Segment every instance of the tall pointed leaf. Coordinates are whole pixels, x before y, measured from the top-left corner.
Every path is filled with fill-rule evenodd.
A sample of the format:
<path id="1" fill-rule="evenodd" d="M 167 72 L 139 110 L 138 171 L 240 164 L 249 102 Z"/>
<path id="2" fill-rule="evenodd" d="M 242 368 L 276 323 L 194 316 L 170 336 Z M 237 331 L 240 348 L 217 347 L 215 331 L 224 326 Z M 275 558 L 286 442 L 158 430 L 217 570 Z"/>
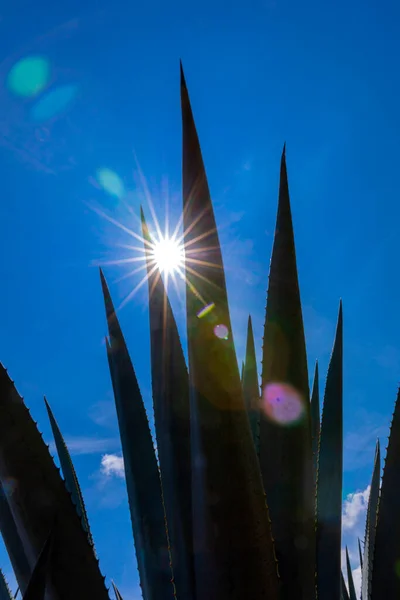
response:
<path id="1" fill-rule="evenodd" d="M 376 526 L 380 486 L 380 474 L 381 470 L 380 451 L 380 445 L 378 439 L 376 446 L 375 458 L 367 512 L 364 551 L 364 558 L 362 570 L 362 596 L 363 600 L 371 600 L 371 582 L 373 570 L 374 549 L 375 543 Z"/>
<path id="2" fill-rule="evenodd" d="M 338 600 L 340 596 L 341 552 L 342 485 L 343 445 L 343 328 L 342 302 L 340 305 L 335 340 L 328 370 L 324 398 L 321 424 L 317 484 L 317 578 L 318 600 Z"/>
<path id="3" fill-rule="evenodd" d="M 347 546 L 346 549 L 346 563 L 348 580 L 349 590 L 349 600 L 357 600 L 357 596 L 356 593 L 355 588 L 352 571 Z"/>
<path id="4" fill-rule="evenodd" d="M 262 368 L 262 391 L 260 429 L 260 463 L 267 500 L 269 506 L 280 574 L 282 578 L 284 599 L 311 600 L 315 595 L 315 511 L 312 460 L 309 388 L 304 331 L 296 262 L 294 238 L 284 148 L 281 160 L 279 198 L 275 234 L 270 269 L 263 345 Z"/>
<path id="5" fill-rule="evenodd" d="M 112 583 L 112 584 L 116 599 L 117 600 L 123 600 L 122 596 L 113 580 Z"/>
<path id="6" fill-rule="evenodd" d="M 400 486 L 400 391 L 399 389 L 390 429 L 390 433 L 383 474 L 377 514 L 375 543 L 373 561 L 371 589 L 373 600 L 397 600 L 400 596 L 400 552 L 399 548 L 400 532 L 399 492 Z M 367 558 L 364 557 L 364 564 Z"/>
<path id="7" fill-rule="evenodd" d="M 51 578 L 55 593 L 78 600 L 90 597 L 100 600 L 108 600 L 108 594 L 94 554 L 70 496 L 43 440 L 22 399 L 18 394 L 4 367 L 0 364 L 0 478 L 3 488 L 15 482 L 12 494 L 7 495 L 7 500 L 14 518 L 30 567 L 33 568 L 44 545 L 56 515 L 60 516 L 54 548 L 57 559 L 52 566 Z"/>
<path id="8" fill-rule="evenodd" d="M 69 451 L 56 421 L 50 406 L 46 398 L 44 398 L 45 403 L 49 418 L 59 458 L 62 470 L 68 491 L 71 493 L 72 499 L 76 507 L 79 516 L 82 520 L 82 526 L 88 535 L 89 541 L 93 547 L 94 546 L 93 539 L 91 534 L 89 522 L 86 511 L 83 497 L 77 476 Z"/>
<path id="9" fill-rule="evenodd" d="M 51 565 L 53 549 L 54 534 L 54 530 L 52 530 L 49 535 L 41 552 L 32 573 L 28 586 L 24 595 L 23 596 L 23 600 L 45 600 L 46 588 L 51 586 L 50 580 L 51 572 Z"/>
<path id="10" fill-rule="evenodd" d="M 361 569 L 361 572 L 363 569 L 363 555 L 361 546 L 361 542 L 359 538 L 358 537 L 358 541 L 359 557 Z"/>
<path id="11" fill-rule="evenodd" d="M 319 373 L 318 362 L 316 362 L 315 369 L 314 379 L 311 397 L 311 415 L 312 437 L 312 448 L 313 460 L 314 474 L 315 482 L 317 476 L 318 456 L 318 452 L 320 429 L 320 413 L 319 390 Z"/>
<path id="12" fill-rule="evenodd" d="M 341 600 L 350 600 L 349 595 L 344 578 L 343 573 L 341 570 L 341 586 L 340 584 L 341 590 Z"/>
<path id="13" fill-rule="evenodd" d="M 275 600 L 278 592 L 278 580 L 268 514 L 255 450 L 244 403 L 237 360 L 234 346 L 221 251 L 212 204 L 185 80 L 181 68 L 181 92 L 183 135 L 183 215 L 187 290 L 186 301 L 191 403 L 191 428 L 193 480 L 192 490 L 197 600 L 234 600 L 245 598 L 249 600 Z M 209 304 L 214 308 L 201 318 L 199 312 Z"/>
<path id="14" fill-rule="evenodd" d="M 259 453 L 259 438 L 260 416 L 260 409 L 259 386 L 254 339 L 251 316 L 249 316 L 248 321 L 246 352 L 246 356 L 242 381 L 244 400 L 249 419 L 251 431 L 257 454 Z"/>
<path id="15" fill-rule="evenodd" d="M 148 273 L 151 355 L 153 401 L 158 453 L 171 552 L 175 583 L 179 599 L 190 600 L 194 599 L 195 593 L 193 553 L 191 482 L 190 415 L 188 373 L 176 323 L 162 278 L 151 254 L 152 243 L 148 228 L 141 209 L 142 228 L 145 246 Z"/>
<path id="16" fill-rule="evenodd" d="M 140 581 L 144 600 L 155 600 L 172 598 L 174 594 L 169 563 L 169 553 L 161 486 L 158 467 L 146 412 L 137 380 L 104 276 L 100 269 L 110 341 L 107 345 L 107 352 L 117 412 L 125 469 L 125 475 Z"/>
<path id="17" fill-rule="evenodd" d="M 31 572 L 30 566 L 26 554 L 24 547 L 17 529 L 16 524 L 7 500 L 7 492 L 12 494 L 12 481 L 4 489 L 0 481 L 0 531 L 19 586 L 23 593 L 28 585 Z"/>
<path id="18" fill-rule="evenodd" d="M 0 600 L 14 600 L 14 599 L 8 585 L 4 575 L 1 569 L 0 570 Z"/>

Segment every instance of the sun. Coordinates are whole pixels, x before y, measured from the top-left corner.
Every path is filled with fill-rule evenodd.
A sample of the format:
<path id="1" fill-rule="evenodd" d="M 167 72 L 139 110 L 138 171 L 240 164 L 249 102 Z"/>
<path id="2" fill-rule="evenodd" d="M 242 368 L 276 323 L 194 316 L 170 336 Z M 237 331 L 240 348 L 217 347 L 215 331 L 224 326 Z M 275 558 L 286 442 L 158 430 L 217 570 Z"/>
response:
<path id="1" fill-rule="evenodd" d="M 184 265 L 184 250 L 183 246 L 179 241 L 179 240 L 173 237 L 166 236 L 161 238 L 152 244 L 151 254 L 154 262 L 160 272 L 166 275 L 173 275 L 181 270 Z"/>

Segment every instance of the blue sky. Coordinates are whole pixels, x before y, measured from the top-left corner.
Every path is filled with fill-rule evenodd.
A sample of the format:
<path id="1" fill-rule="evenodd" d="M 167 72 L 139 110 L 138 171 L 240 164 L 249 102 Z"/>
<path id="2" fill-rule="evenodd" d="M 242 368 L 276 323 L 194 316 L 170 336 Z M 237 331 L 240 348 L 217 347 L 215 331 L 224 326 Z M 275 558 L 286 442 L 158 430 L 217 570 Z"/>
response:
<path id="1" fill-rule="evenodd" d="M 102 459 L 103 455 L 121 456 L 103 337 L 107 331 L 96 263 L 131 256 L 119 245 L 132 243 L 130 237 L 93 211 L 95 206 L 137 232 L 140 201 L 150 216 L 138 170 L 139 163 L 162 223 L 167 202 L 172 223 L 178 221 L 180 206 L 181 129 L 179 95 L 179 57 L 183 62 L 221 235 L 238 357 L 243 358 L 247 315 L 252 314 L 257 345 L 260 349 L 269 264 L 276 211 L 280 153 L 285 140 L 311 378 L 314 361 L 319 358 L 323 384 L 333 338 L 339 298 L 343 297 L 345 325 L 345 456 L 344 491 L 346 523 L 345 536 L 354 554 L 354 537 L 360 532 L 377 435 L 385 445 L 400 369 L 398 302 L 400 286 L 397 270 L 399 128 L 398 38 L 396 31 L 400 10 L 394 2 L 337 2 L 253 0 L 243 3 L 205 0 L 196 6 L 186 2 L 68 2 L 60 5 L 46 0 L 34 4 L 17 0 L 0 10 L 0 155 L 2 190 L 0 206 L 0 355 L 49 441 L 51 437 L 42 398 L 45 393 L 72 451 L 81 483 L 103 572 L 118 583 L 125 600 L 138 598 L 137 574 L 125 490 L 117 458 Z M 147 291 L 144 287 L 119 315 L 147 405 L 151 414 Z M 15 62 L 30 56 L 43 56 L 51 68 L 47 85 L 35 98 L 19 97 L 8 88 L 7 77 Z M 139 275 L 117 282 L 129 269 L 124 265 L 104 268 L 116 304 L 120 304 L 140 279 Z M 45 94 L 64 86 L 74 87 L 71 102 L 48 119 L 36 106 Z M 122 202 L 94 184 L 98 168 L 109 168 L 119 175 L 127 192 Z M 185 323 L 178 293 L 172 298 L 183 336 Z M 4 550 L 0 547 L 0 564 L 7 564 Z"/>

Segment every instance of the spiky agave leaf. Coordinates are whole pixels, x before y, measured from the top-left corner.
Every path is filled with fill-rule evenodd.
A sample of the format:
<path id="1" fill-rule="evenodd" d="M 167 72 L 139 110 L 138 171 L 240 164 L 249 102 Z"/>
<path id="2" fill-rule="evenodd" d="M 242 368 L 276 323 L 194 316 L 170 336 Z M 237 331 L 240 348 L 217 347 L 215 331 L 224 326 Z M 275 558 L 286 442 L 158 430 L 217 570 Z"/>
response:
<path id="1" fill-rule="evenodd" d="M 362 596 L 363 600 L 371 600 L 371 583 L 373 564 L 377 515 L 380 486 L 380 473 L 381 469 L 380 452 L 380 445 L 378 439 L 376 446 L 374 465 L 367 511 L 364 550 L 364 559 L 362 565 Z"/>
<path id="2" fill-rule="evenodd" d="M 320 413 L 319 390 L 319 373 L 318 360 L 315 366 L 315 370 L 314 379 L 311 397 L 311 418 L 312 440 L 312 446 L 313 462 L 314 474 L 315 482 L 317 476 L 318 454 L 318 450 L 320 430 Z"/>
<path id="3" fill-rule="evenodd" d="M 165 286 L 159 271 L 154 265 L 150 255 L 151 237 L 141 208 L 142 231 L 145 245 L 148 273 L 152 380 L 153 401 L 158 453 L 173 567 L 175 583 L 180 600 L 192 600 L 195 596 L 192 519 L 190 425 L 189 386 L 188 373 L 177 327 Z"/>
<path id="4" fill-rule="evenodd" d="M 14 598 L 10 590 L 4 575 L 3 571 L 0 568 L 0 600 L 14 600 Z"/>
<path id="5" fill-rule="evenodd" d="M 246 408 L 248 416 L 252 435 L 257 454 L 259 453 L 259 438 L 260 416 L 260 409 L 259 386 L 253 330 L 251 316 L 249 316 L 248 321 L 246 352 L 246 357 L 244 365 L 244 370 L 242 379 L 243 393 Z"/>
<path id="6" fill-rule="evenodd" d="M 349 600 L 357 600 L 357 598 L 353 577 L 351 565 L 349 557 L 347 545 L 346 547 L 346 563 L 348 580 L 349 590 Z"/>
<path id="7" fill-rule="evenodd" d="M 94 596 L 97 600 L 108 600 L 108 594 L 94 554 L 70 496 L 43 440 L 22 399 L 18 394 L 4 367 L 0 364 L 0 480 L 3 486 L 15 482 L 12 493 L 7 498 L 31 568 L 35 565 L 52 526 L 56 514 L 60 515 L 54 549 L 57 559 L 52 566 L 51 578 L 55 593 L 67 598 L 72 597 L 78 600 Z"/>
<path id="8" fill-rule="evenodd" d="M 344 578 L 343 573 L 341 570 L 341 577 L 340 581 L 341 581 L 340 585 L 341 593 L 341 597 L 340 595 L 341 600 L 350 600 L 349 595 Z"/>
<path id="9" fill-rule="evenodd" d="M 399 495 L 400 483 L 400 391 L 399 389 L 390 429 L 390 433 L 384 468 L 377 513 L 375 541 L 373 561 L 371 586 L 372 600 L 397 600 L 400 596 L 400 553 L 399 549 L 400 529 Z M 364 556 L 364 565 L 367 560 Z"/>
<path id="10" fill-rule="evenodd" d="M 0 531 L 17 580 L 18 584 L 23 594 L 28 584 L 31 572 L 30 566 L 13 516 L 7 500 L 6 489 L 10 488 L 8 493 L 12 492 L 13 481 L 11 480 L 8 484 L 5 490 L 0 481 Z"/>
<path id="11" fill-rule="evenodd" d="M 23 596 L 23 600 L 44 600 L 45 598 L 46 590 L 50 582 L 52 557 L 53 551 L 54 533 L 54 529 L 52 529 L 48 536 L 34 568 L 27 588 Z"/>
<path id="12" fill-rule="evenodd" d="M 112 583 L 112 584 L 116 599 L 117 600 L 123 600 L 122 596 L 113 580 Z"/>
<path id="13" fill-rule="evenodd" d="M 263 345 L 261 414 L 260 423 L 260 465 L 272 523 L 272 529 L 283 587 L 283 598 L 288 599 L 311 600 L 315 595 L 315 511 L 311 440 L 309 388 L 304 331 L 296 262 L 294 239 L 284 147 L 281 160 L 279 198 L 275 234 L 270 269 Z"/>
<path id="14" fill-rule="evenodd" d="M 359 557 L 361 569 L 361 572 L 363 569 L 363 555 L 361 546 L 361 542 L 359 538 L 358 539 L 358 543 Z"/>
<path id="15" fill-rule="evenodd" d="M 327 375 L 322 414 L 320 438 L 317 483 L 317 524 L 316 528 L 317 538 L 317 594 L 318 600 L 338 600 L 340 596 L 341 550 L 342 483 L 343 447 L 343 328 L 342 303 L 340 302 L 338 319 L 334 344 Z"/>
<path id="16" fill-rule="evenodd" d="M 49 418 L 56 446 L 62 470 L 65 480 L 67 488 L 71 495 L 79 516 L 82 520 L 82 525 L 88 536 L 89 541 L 93 547 L 94 544 L 87 515 L 84 501 L 75 469 L 67 446 L 56 421 L 50 406 L 46 398 L 44 398 L 45 403 Z"/>
<path id="17" fill-rule="evenodd" d="M 134 540 L 141 586 L 144 600 L 172 599 L 174 593 L 169 562 L 169 553 L 161 486 L 158 467 L 146 412 L 136 376 L 115 311 L 103 272 L 100 270 L 110 341 L 106 340 L 107 352 L 119 426 L 125 469 L 125 475 Z"/>
<path id="18" fill-rule="evenodd" d="M 220 245 L 198 138 L 195 126 L 184 76 L 181 67 L 181 92 L 183 135 L 183 215 L 186 275 L 188 282 L 186 299 L 191 405 L 191 426 L 193 481 L 192 489 L 197 600 L 233 600 L 245 598 L 249 600 L 276 600 L 278 591 L 278 578 L 268 515 L 258 464 L 244 403 L 237 360 L 234 346 Z M 215 308 L 201 319 L 197 316 L 200 310 L 212 302 Z"/>

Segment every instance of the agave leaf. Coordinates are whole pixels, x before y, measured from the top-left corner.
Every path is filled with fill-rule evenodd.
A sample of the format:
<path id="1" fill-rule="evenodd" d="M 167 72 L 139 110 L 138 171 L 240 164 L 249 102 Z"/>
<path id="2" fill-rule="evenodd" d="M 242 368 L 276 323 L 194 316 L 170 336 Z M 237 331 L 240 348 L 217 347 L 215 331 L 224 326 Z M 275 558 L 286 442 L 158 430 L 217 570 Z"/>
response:
<path id="1" fill-rule="evenodd" d="M 262 358 L 262 391 L 260 429 L 260 463 L 267 500 L 269 505 L 280 575 L 284 586 L 283 599 L 297 598 L 307 600 L 315 598 L 315 511 L 311 440 L 310 401 L 305 340 L 296 262 L 295 249 L 284 148 L 281 161 L 279 199 L 275 234 L 270 269 Z"/>
<path id="2" fill-rule="evenodd" d="M 125 476 L 140 580 L 144 600 L 168 599 L 173 597 L 174 590 L 171 578 L 170 560 L 160 477 L 151 434 L 146 412 L 136 376 L 115 311 L 104 275 L 100 269 L 101 280 L 104 297 L 110 342 L 106 341 L 108 358 L 117 412 L 125 469 Z"/>
<path id="3" fill-rule="evenodd" d="M 377 514 L 375 540 L 372 573 L 371 591 L 373 600 L 397 600 L 400 596 L 400 554 L 399 550 L 400 528 L 399 496 L 400 482 L 400 391 L 399 389 L 392 420 L 379 500 Z M 364 566 L 366 561 L 366 556 L 364 556 Z"/>
<path id="4" fill-rule="evenodd" d="M 32 568 L 36 563 L 52 526 L 56 512 L 60 517 L 57 529 L 57 543 L 55 549 L 57 559 L 53 565 L 51 577 L 56 593 L 79 600 L 93 596 L 98 600 L 108 600 L 108 594 L 94 554 L 70 496 L 42 438 L 22 399 L 18 394 L 4 367 L 0 364 L 0 480 L 4 488 L 7 483 L 14 481 L 18 482 L 7 499 L 29 562 Z"/>
<path id="5" fill-rule="evenodd" d="M 348 548 L 346 546 L 346 562 L 348 579 L 349 589 L 349 600 L 357 600 L 357 598 L 354 584 L 352 571 L 348 552 Z"/>
<path id="6" fill-rule="evenodd" d="M 16 524 L 8 503 L 5 490 L 0 482 L 0 529 L 7 552 L 11 562 L 19 586 L 23 593 L 28 585 L 31 572 L 30 566 L 26 554 L 24 547 L 17 529 Z"/>
<path id="7" fill-rule="evenodd" d="M 268 515 L 257 459 L 243 398 L 238 366 L 233 340 L 221 251 L 212 204 L 185 80 L 181 67 L 181 92 L 183 135 L 183 217 L 187 290 L 186 301 L 191 404 L 192 478 L 193 517 L 197 600 L 234 600 L 245 598 L 249 600 L 276 600 L 278 591 L 278 578 Z M 207 315 L 199 317 L 199 311 L 212 303 L 214 308 Z"/>
<path id="8" fill-rule="evenodd" d="M 363 570 L 363 555 L 361 546 L 361 542 L 359 538 L 358 537 L 358 541 L 359 557 L 360 561 L 361 571 Z"/>
<path id="9" fill-rule="evenodd" d="M 343 444 L 343 426 L 342 422 L 343 404 L 342 392 L 343 366 L 343 327 L 342 304 L 340 303 L 339 313 L 333 350 L 330 361 L 326 382 L 321 425 L 317 483 L 317 580 L 318 600 L 338 600 L 340 596 L 341 549 L 342 484 Z"/>
<path id="10" fill-rule="evenodd" d="M 94 544 L 86 511 L 83 497 L 75 469 L 67 446 L 62 435 L 50 406 L 46 398 L 44 398 L 45 403 L 49 418 L 62 470 L 68 491 L 70 492 L 78 514 L 82 521 L 82 526 L 87 533 L 90 544 L 94 547 Z"/>
<path id="11" fill-rule="evenodd" d="M 341 570 L 341 600 L 350 600 L 349 595 L 344 578 L 343 573 Z"/>
<path id="12" fill-rule="evenodd" d="M 113 580 L 112 583 L 112 584 L 114 591 L 116 599 L 117 600 L 123 600 L 122 596 Z"/>
<path id="13" fill-rule="evenodd" d="M 0 570 L 0 600 L 14 600 L 14 598 L 10 590 L 4 575 L 1 569 Z"/>
<path id="14" fill-rule="evenodd" d="M 190 423 L 189 388 L 188 373 L 177 327 L 167 293 L 160 273 L 150 254 L 152 242 L 142 209 L 141 211 L 142 227 L 148 271 L 151 355 L 153 401 L 158 453 L 171 552 L 175 583 L 179 596 L 183 600 L 191 600 L 195 596 L 192 519 Z"/>
<path id="15" fill-rule="evenodd" d="M 312 451 L 313 457 L 314 479 L 316 483 L 318 460 L 318 450 L 320 430 L 320 413 L 319 390 L 319 373 L 318 362 L 316 362 L 315 369 L 314 379 L 311 397 L 311 416 L 312 438 Z"/>
<path id="16" fill-rule="evenodd" d="M 259 438 L 260 416 L 260 409 L 259 386 L 254 339 L 251 317 L 249 315 L 248 322 L 246 353 L 246 358 L 244 366 L 244 371 L 242 379 L 243 394 L 248 415 L 254 444 L 258 456 L 259 450 Z"/>
<path id="17" fill-rule="evenodd" d="M 376 446 L 375 458 L 369 498 L 366 522 L 366 526 L 364 550 L 364 558 L 362 570 L 362 596 L 363 600 L 371 600 L 371 581 L 373 569 L 374 548 L 375 544 L 376 524 L 380 486 L 380 473 L 381 469 L 380 456 L 380 445 L 378 439 Z"/>
<path id="18" fill-rule="evenodd" d="M 53 550 L 54 536 L 54 530 L 53 528 L 48 536 L 34 568 L 28 585 L 24 595 L 23 596 L 23 600 L 44 600 L 47 586 L 52 569 L 51 568 Z"/>
<path id="19" fill-rule="evenodd" d="M 245 367 L 245 363 L 246 362 L 242 361 L 241 372 L 241 380 L 243 386 L 244 371 Z"/>

